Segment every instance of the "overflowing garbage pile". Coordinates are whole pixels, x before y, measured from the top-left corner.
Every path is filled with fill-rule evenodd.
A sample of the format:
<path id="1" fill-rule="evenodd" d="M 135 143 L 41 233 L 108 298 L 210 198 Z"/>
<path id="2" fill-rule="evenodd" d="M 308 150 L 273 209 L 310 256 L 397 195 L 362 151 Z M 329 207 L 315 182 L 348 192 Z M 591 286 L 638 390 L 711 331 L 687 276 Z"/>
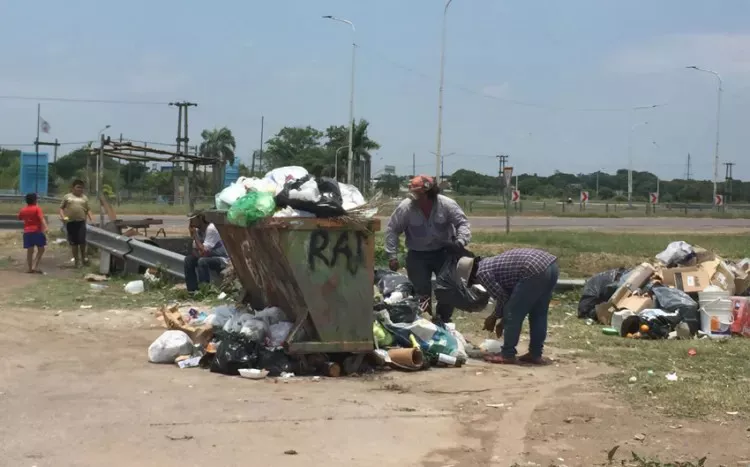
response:
<path id="1" fill-rule="evenodd" d="M 750 257 L 737 262 L 723 259 L 700 247 L 681 242 L 672 242 L 657 256 L 654 264 L 644 263 L 631 270 L 617 269 L 602 272 L 590 278 L 585 285 L 578 306 L 578 317 L 605 324 L 604 333 L 628 338 L 657 339 L 685 339 L 697 337 L 726 338 L 735 335 L 750 337 L 750 261 Z"/>
<path id="2" fill-rule="evenodd" d="M 345 216 L 354 212 L 361 217 L 373 217 L 378 210 L 366 209 L 366 202 L 360 191 L 354 186 L 341 183 L 326 177 L 316 178 L 309 174 L 307 170 L 301 167 L 290 166 L 275 169 L 267 173 L 262 179 L 241 177 L 234 183 L 222 190 L 215 198 L 216 208 L 222 210 L 228 210 L 228 221 L 236 225 L 247 226 L 265 217 L 304 217 L 333 218 Z"/>
<path id="3" fill-rule="evenodd" d="M 191 308 L 181 309 L 177 306 L 163 307 L 159 312 L 167 330 L 151 344 L 148 350 L 149 362 L 176 364 L 181 368 L 201 367 L 216 373 L 261 379 L 267 376 L 287 378 L 294 376 L 333 376 L 386 369 L 413 371 L 423 370 L 433 367 L 460 367 L 466 362 L 473 348 L 451 322 L 446 324 L 424 318 L 427 302 L 421 302 L 415 295 L 414 286 L 405 275 L 384 270 L 375 270 L 373 317 L 373 351 L 362 358 L 354 368 L 347 367 L 345 355 L 297 356 L 288 354 L 285 345 L 295 327 L 284 311 L 276 307 L 255 311 L 235 305 L 223 305 L 215 308 L 208 313 Z M 456 264 L 449 260 L 437 278 L 436 293 L 442 293 L 441 300 L 468 311 L 485 310 L 490 296 L 481 286 L 469 286 L 454 274 Z"/>
<path id="4" fill-rule="evenodd" d="M 387 270 L 380 269 L 375 271 L 373 335 L 376 347 L 374 354 L 378 365 L 408 371 L 414 371 L 426 369 L 432 366 L 461 366 L 468 358 L 471 347 L 452 322 L 444 324 L 435 319 L 431 320 L 421 317 L 428 307 L 428 301 L 422 302 L 415 296 L 414 287 L 407 276 Z M 489 294 L 480 286 L 469 287 L 460 279 L 455 276 L 455 263 L 449 260 L 436 279 L 436 296 L 444 303 L 448 303 L 466 311 L 479 311 L 485 309 L 489 300 Z"/>

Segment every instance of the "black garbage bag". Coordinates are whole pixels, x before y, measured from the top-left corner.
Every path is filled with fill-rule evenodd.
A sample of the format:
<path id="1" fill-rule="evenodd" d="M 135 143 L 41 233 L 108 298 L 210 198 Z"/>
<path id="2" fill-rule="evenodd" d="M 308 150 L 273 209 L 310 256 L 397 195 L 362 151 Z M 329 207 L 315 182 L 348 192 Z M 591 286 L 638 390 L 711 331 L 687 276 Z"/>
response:
<path id="1" fill-rule="evenodd" d="M 401 292 L 405 297 L 409 297 L 415 295 L 415 290 L 413 285 L 406 275 L 390 272 L 389 273 L 380 277 L 376 284 L 384 298 L 387 298 L 395 292 Z"/>
<path id="2" fill-rule="evenodd" d="M 322 197 L 328 201 L 336 203 L 339 205 L 343 205 L 343 198 L 340 189 L 339 183 L 334 179 L 326 177 L 316 178 L 317 185 Z"/>
<path id="3" fill-rule="evenodd" d="M 259 351 L 259 357 L 256 366 L 259 369 L 264 369 L 268 371 L 268 376 L 276 377 L 281 375 L 281 373 L 294 373 L 294 362 L 283 349 L 273 349 L 261 348 Z"/>
<path id="4" fill-rule="evenodd" d="M 239 374 L 239 369 L 249 369 L 254 367 L 258 359 L 258 345 L 240 337 L 226 334 L 222 339 L 217 348 L 216 354 L 211 362 L 210 367 L 211 372 L 234 376 Z"/>
<path id="5" fill-rule="evenodd" d="M 679 289 L 662 286 L 662 287 L 653 287 L 652 292 L 655 298 L 655 303 L 656 307 L 670 313 L 679 312 L 680 321 L 684 321 L 688 326 L 692 334 L 697 333 L 700 329 L 701 325 L 700 321 L 699 306 L 688 294 Z M 674 322 L 674 327 L 678 324 Z"/>
<path id="6" fill-rule="evenodd" d="M 281 192 L 275 196 L 276 206 L 282 208 L 287 207 L 312 213 L 319 218 L 324 218 L 339 217 L 345 214 L 342 204 L 340 190 L 337 201 L 331 194 L 329 183 L 323 184 L 328 190 L 325 196 L 321 195 L 317 201 L 298 199 L 292 196 L 292 192 L 299 189 L 306 183 L 313 178 L 309 175 L 305 177 L 287 182 Z"/>
<path id="7" fill-rule="evenodd" d="M 487 306 L 490 297 L 488 291 L 481 292 L 474 287 L 468 287 L 466 283 L 458 276 L 457 265 L 459 258 L 457 255 L 449 255 L 436 278 L 434 292 L 437 302 L 445 304 L 467 312 L 479 312 L 484 310 Z"/>
<path id="8" fill-rule="evenodd" d="M 596 319 L 595 307 L 599 304 L 608 301 L 618 288 L 618 282 L 625 274 L 627 270 L 623 268 L 618 269 L 614 269 L 602 272 L 593 276 L 586 281 L 578 307 L 578 317 L 582 319 Z"/>
<path id="9" fill-rule="evenodd" d="M 390 318 L 393 323 L 404 323 L 409 324 L 414 322 L 419 318 L 420 312 L 420 302 L 415 298 L 408 298 L 393 304 L 386 304 L 386 308 L 388 311 Z"/>

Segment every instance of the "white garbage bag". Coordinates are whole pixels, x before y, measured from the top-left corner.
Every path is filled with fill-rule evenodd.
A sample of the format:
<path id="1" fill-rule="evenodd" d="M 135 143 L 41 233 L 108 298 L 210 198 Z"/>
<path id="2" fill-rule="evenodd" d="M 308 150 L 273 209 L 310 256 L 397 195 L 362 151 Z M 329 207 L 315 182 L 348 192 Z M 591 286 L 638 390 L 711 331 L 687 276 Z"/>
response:
<path id="1" fill-rule="evenodd" d="M 279 347 L 285 342 L 294 326 L 294 323 L 286 321 L 282 321 L 277 323 L 270 326 L 269 333 L 269 340 L 268 347 Z"/>
<path id="2" fill-rule="evenodd" d="M 254 191 L 259 192 L 267 192 L 275 194 L 276 190 L 276 184 L 267 179 L 249 178 L 244 180 L 243 185 L 248 192 Z"/>
<path id="3" fill-rule="evenodd" d="M 282 209 L 281 209 L 274 213 L 273 217 L 294 217 L 313 218 L 317 216 L 309 212 L 301 210 L 294 209 L 288 206 Z"/>
<path id="4" fill-rule="evenodd" d="M 250 319 L 243 323 L 240 334 L 247 336 L 251 341 L 255 342 L 264 343 L 269 334 L 269 325 L 265 321 L 256 319 Z"/>
<path id="5" fill-rule="evenodd" d="M 344 210 L 348 211 L 364 205 L 367 203 L 364 197 L 358 189 L 352 185 L 345 184 L 339 182 L 339 189 L 340 189 L 343 201 L 343 206 Z"/>
<path id="6" fill-rule="evenodd" d="M 275 188 L 275 194 L 279 194 L 287 182 L 302 178 L 308 175 L 308 171 L 302 167 L 294 166 L 288 166 L 275 169 L 267 173 L 264 177 L 264 179 L 268 180 L 274 184 Z"/>
<path id="7" fill-rule="evenodd" d="M 269 326 L 271 326 L 280 322 L 285 321 L 288 319 L 284 311 L 277 307 L 269 307 L 265 309 L 255 313 L 255 318 L 267 322 Z"/>
<path id="8" fill-rule="evenodd" d="M 193 348 L 193 344 L 189 336 L 182 331 L 176 330 L 170 330 L 165 332 L 150 345 L 148 349 L 148 358 L 151 363 L 174 363 L 175 359 L 182 355 L 191 355 Z"/>
<path id="9" fill-rule="evenodd" d="M 289 195 L 290 199 L 312 202 L 314 203 L 319 201 L 321 197 L 321 194 L 315 179 L 311 179 L 301 185 L 299 189 L 289 191 Z"/>
<path id="10" fill-rule="evenodd" d="M 683 241 L 678 241 L 674 242 L 671 242 L 664 251 L 656 255 L 656 259 L 666 266 L 677 266 L 693 255 L 694 255 L 693 247 L 689 244 Z"/>
<path id="11" fill-rule="evenodd" d="M 244 184 L 246 177 L 242 177 L 234 183 L 228 186 L 215 196 L 216 209 L 227 209 L 233 205 L 236 201 L 247 193 L 247 190 Z"/>
<path id="12" fill-rule="evenodd" d="M 210 322 L 213 326 L 219 328 L 223 328 L 229 320 L 237 314 L 237 311 L 235 307 L 230 305 L 222 305 L 217 307 L 212 310 L 212 314 L 207 318 L 206 322 Z"/>
<path id="13" fill-rule="evenodd" d="M 226 322 L 223 328 L 224 331 L 230 333 L 240 333 L 244 325 L 248 322 L 254 319 L 253 315 L 249 313 L 241 313 L 233 316 Z"/>

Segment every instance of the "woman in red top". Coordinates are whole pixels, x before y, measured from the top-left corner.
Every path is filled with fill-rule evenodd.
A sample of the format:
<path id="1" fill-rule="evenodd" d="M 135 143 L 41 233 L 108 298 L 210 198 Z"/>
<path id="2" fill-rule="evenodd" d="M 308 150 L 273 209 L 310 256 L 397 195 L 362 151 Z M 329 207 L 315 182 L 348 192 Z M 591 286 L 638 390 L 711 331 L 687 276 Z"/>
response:
<path id="1" fill-rule="evenodd" d="M 27 205 L 21 209 L 18 215 L 18 219 L 24 221 L 24 232 L 23 237 L 24 247 L 27 251 L 27 262 L 28 268 L 27 273 L 32 273 L 43 274 L 39 267 L 40 261 L 45 251 L 47 226 L 45 218 L 41 209 L 37 204 L 37 194 L 27 194 L 25 198 Z M 34 257 L 34 251 L 36 247 L 36 257 Z"/>

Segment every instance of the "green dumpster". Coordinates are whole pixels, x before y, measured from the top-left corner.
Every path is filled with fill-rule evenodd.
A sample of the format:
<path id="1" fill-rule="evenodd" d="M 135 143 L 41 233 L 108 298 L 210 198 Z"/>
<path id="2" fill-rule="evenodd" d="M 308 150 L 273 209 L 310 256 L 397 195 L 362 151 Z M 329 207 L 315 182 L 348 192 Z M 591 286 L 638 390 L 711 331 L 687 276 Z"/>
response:
<path id="1" fill-rule="evenodd" d="M 372 324 L 374 259 L 374 233 L 380 230 L 380 221 L 347 222 L 336 219 L 296 218 L 267 218 L 247 228 L 229 224 L 225 212 L 206 212 L 207 219 L 215 224 L 225 245 L 238 277 L 246 293 L 246 299 L 255 310 L 274 305 L 281 308 L 295 325 L 287 341 L 287 350 L 291 354 L 336 353 L 363 353 L 373 350 Z"/>

